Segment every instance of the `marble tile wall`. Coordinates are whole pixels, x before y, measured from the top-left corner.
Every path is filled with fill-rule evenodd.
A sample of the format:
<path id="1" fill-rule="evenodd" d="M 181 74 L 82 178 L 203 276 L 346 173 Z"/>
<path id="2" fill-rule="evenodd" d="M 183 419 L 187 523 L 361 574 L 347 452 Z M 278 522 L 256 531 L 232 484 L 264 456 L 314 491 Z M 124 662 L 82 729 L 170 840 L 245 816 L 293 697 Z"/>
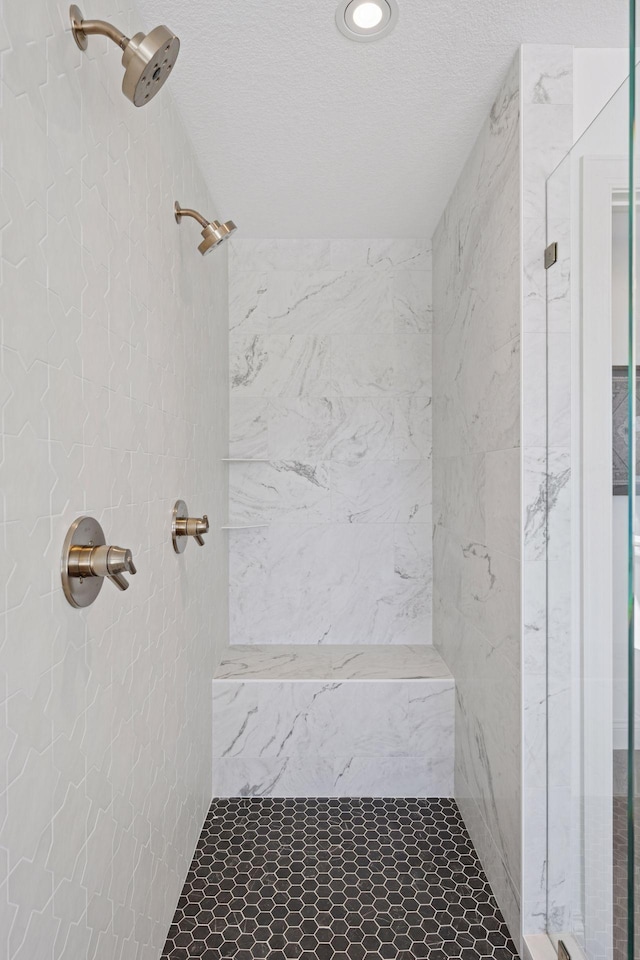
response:
<path id="1" fill-rule="evenodd" d="M 571 310 L 569 291 L 570 240 L 567 165 L 553 173 L 573 144 L 573 47 L 526 45 L 522 47 L 523 268 L 522 315 L 523 586 L 522 706 L 523 710 L 523 826 L 522 927 L 525 935 L 568 929 L 566 868 L 570 858 L 567 846 L 571 818 L 577 814 L 571 800 L 569 735 L 571 730 L 570 605 L 571 547 L 570 451 L 571 433 Z M 551 270 L 545 272 L 541 250 L 552 240 L 558 241 L 560 258 Z"/>
<path id="2" fill-rule="evenodd" d="M 214 675 L 215 679 L 268 679 L 287 680 L 291 679 L 358 680 L 384 679 L 389 680 L 438 679 L 451 678 L 450 672 L 433 645 L 402 646 L 376 645 L 295 646 L 284 645 L 237 645 L 226 651 Z"/>
<path id="3" fill-rule="evenodd" d="M 571 47 L 524 45 L 515 61 L 434 235 L 434 639 L 456 678 L 456 795 L 514 939 L 547 929 L 547 705 L 561 704 L 567 681 L 561 670 L 547 691 L 547 614 L 550 639 L 559 651 L 567 642 L 568 541 L 570 528 L 568 433 L 569 349 L 566 315 L 568 236 L 566 222 L 552 221 L 550 239 L 560 240 L 562 260 L 551 279 L 549 332 L 547 328 L 547 287 L 542 255 L 546 242 L 545 181 L 572 144 L 572 51 Z M 554 599 L 547 611 L 547 563 Z M 555 910 L 562 893 L 549 901 Z M 547 363 L 550 403 L 547 407 Z"/>
<path id="4" fill-rule="evenodd" d="M 231 397 L 230 456 L 240 460 L 230 464 L 229 524 L 266 526 L 229 532 L 231 644 L 418 644 L 431 642 L 431 254 L 426 241 L 262 241 L 238 240 L 230 244 L 230 345 Z"/>
<path id="5" fill-rule="evenodd" d="M 0 165 L 0 778 L 0 956 L 5 960 L 158 960 L 211 796 L 211 678 L 226 632 L 226 537 L 218 530 L 227 512 L 226 471 L 220 461 L 226 452 L 228 408 L 226 254 L 199 257 L 196 232 L 177 228 L 171 211 L 175 198 L 216 215 L 172 100 L 170 83 L 141 111 L 121 95 L 122 69 L 117 49 L 104 38 L 94 38 L 83 55 L 69 33 L 68 0 L 4 0 L 0 7 L 2 161 Z M 69 523 L 84 513 L 94 514 L 111 540 L 133 549 L 138 571 L 125 594 L 106 583 L 96 603 L 82 612 L 67 605 L 60 584 L 60 552 Z M 172 505 L 178 496 L 213 519 L 205 551 L 174 555 L 168 534 Z M 130 0 L 107 0 L 90 10 L 131 33 L 144 27 Z"/>
<path id="6" fill-rule="evenodd" d="M 521 849 L 521 421 L 521 390 L 520 55 L 515 59 L 444 212 L 433 239 L 433 360 L 434 640 L 456 680 L 455 795 L 514 940 L 520 941 Z"/>
<path id="7" fill-rule="evenodd" d="M 450 797 L 453 787 L 454 682 L 450 677 L 420 680 L 213 680 L 214 764 L 214 796 L 290 797 L 393 797 Z"/>

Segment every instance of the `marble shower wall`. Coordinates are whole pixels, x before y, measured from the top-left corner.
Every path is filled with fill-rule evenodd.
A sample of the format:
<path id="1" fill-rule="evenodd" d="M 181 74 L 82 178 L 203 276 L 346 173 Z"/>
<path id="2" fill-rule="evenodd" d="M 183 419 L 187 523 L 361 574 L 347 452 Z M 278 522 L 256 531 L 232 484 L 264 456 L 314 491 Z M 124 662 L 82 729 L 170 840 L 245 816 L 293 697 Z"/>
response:
<path id="1" fill-rule="evenodd" d="M 548 904 L 554 912 L 561 902 L 563 877 L 547 877 L 547 709 L 561 709 L 567 678 L 557 676 L 547 690 L 547 640 L 561 647 L 569 641 L 565 616 L 570 526 L 568 438 L 569 344 L 566 321 L 568 231 L 564 221 L 549 224 L 564 259 L 547 278 L 542 264 L 546 233 L 545 181 L 572 144 L 572 47 L 524 45 L 516 58 L 434 235 L 434 638 L 456 679 L 456 796 L 514 939 L 546 930 Z M 547 563 L 555 602 L 546 610 Z M 551 282 L 549 325 L 547 330 L 547 279 Z M 560 849 L 565 837 L 553 835 L 548 840 Z"/>
<path id="2" fill-rule="evenodd" d="M 437 679 L 392 680 L 333 679 L 275 680 L 216 680 L 213 684 L 213 712 L 214 796 L 342 797 L 451 797 L 453 787 L 454 683 L 450 676 Z M 397 648 L 400 658 L 404 648 Z"/>
<path id="3" fill-rule="evenodd" d="M 431 252 L 426 241 L 282 241 L 237 240 L 230 244 L 230 342 L 231 398 L 230 456 L 239 460 L 230 464 L 229 524 L 237 525 L 268 524 L 261 528 L 229 531 L 231 644 L 418 644 L 431 642 Z"/>
<path id="4" fill-rule="evenodd" d="M 516 944 L 520 937 L 521 811 L 521 479 L 520 394 L 521 384 L 520 129 L 520 59 L 517 55 L 449 201 L 433 239 L 434 310 L 433 353 L 434 387 L 434 640 L 456 680 L 455 794 L 479 855 Z"/>
<path id="5" fill-rule="evenodd" d="M 573 47 L 526 45 L 522 47 L 522 148 L 523 208 L 522 231 L 523 263 L 522 317 L 523 578 L 522 686 L 523 746 L 523 830 L 522 927 L 525 934 L 568 931 L 569 882 L 565 871 L 572 857 L 568 846 L 572 824 L 579 823 L 571 777 L 572 682 L 570 605 L 571 589 L 571 359 L 570 230 L 568 192 L 568 169 L 560 170 L 547 182 L 573 143 Z M 552 239 L 558 242 L 559 261 L 547 272 L 540 252 Z"/>
<path id="6" fill-rule="evenodd" d="M 216 214 L 168 87 L 140 111 L 122 96 L 120 55 L 106 38 L 92 38 L 84 55 L 69 35 L 69 0 L 6 0 L 0 5 L 2 159 L 0 166 L 0 568 L 0 956 L 5 960 L 158 960 L 211 797 L 211 677 L 227 632 L 226 536 L 219 529 L 227 510 L 225 455 L 228 441 L 227 272 L 224 250 L 203 261 L 196 249 L 196 230 L 178 229 L 171 210 L 175 199 Z M 125 594 L 106 582 L 96 602 L 86 610 L 73 609 L 63 597 L 59 574 L 61 549 L 69 523 L 86 513 L 100 520 L 108 540 L 132 548 L 138 570 Z M 175 556 L 169 534 L 172 505 L 179 496 L 213 519 L 206 549 Z M 92 9 L 130 34 L 143 26 L 132 1 L 105 0 Z"/>

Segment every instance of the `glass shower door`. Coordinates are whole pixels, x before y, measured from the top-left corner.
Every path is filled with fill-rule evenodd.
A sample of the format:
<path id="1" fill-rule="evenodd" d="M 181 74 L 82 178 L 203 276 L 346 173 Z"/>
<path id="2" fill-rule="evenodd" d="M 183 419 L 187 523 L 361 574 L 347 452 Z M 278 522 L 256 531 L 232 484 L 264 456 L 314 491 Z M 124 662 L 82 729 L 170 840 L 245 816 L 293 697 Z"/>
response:
<path id="1" fill-rule="evenodd" d="M 573 960 L 634 960 L 634 909 L 633 872 L 626 869 L 632 857 L 634 736 L 634 666 L 633 533 L 636 498 L 628 496 L 635 488 L 635 414 L 635 335 L 629 266 L 630 224 L 635 218 L 629 202 L 629 80 L 614 95 L 547 181 L 547 242 L 557 242 L 557 261 L 547 269 L 547 492 L 546 582 L 547 754 L 547 932 L 556 946 L 561 940 Z"/>

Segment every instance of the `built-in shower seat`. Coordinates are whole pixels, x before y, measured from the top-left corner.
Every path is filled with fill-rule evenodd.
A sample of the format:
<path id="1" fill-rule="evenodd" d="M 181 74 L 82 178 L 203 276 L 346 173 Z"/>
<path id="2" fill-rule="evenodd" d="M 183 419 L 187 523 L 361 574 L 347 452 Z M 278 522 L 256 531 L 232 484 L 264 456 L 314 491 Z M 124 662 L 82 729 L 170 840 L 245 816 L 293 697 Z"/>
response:
<path id="1" fill-rule="evenodd" d="M 213 796 L 332 796 L 445 797 L 453 793 L 454 679 L 443 660 L 432 646 L 327 646 L 257 645 L 229 647 L 213 679 Z"/>

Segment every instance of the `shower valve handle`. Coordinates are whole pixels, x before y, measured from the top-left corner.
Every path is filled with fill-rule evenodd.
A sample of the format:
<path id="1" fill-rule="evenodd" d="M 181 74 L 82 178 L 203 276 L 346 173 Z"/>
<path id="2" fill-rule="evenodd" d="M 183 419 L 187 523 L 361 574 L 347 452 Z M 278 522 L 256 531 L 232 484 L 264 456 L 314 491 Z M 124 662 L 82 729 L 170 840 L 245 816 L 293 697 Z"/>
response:
<path id="1" fill-rule="evenodd" d="M 130 585 L 124 575 L 126 573 L 133 575 L 137 573 L 131 549 L 114 546 L 101 545 L 97 546 L 72 546 L 69 551 L 68 564 L 68 576 L 81 578 L 90 577 L 108 578 L 120 591 L 125 591 Z"/>
<path id="2" fill-rule="evenodd" d="M 201 518 L 179 518 L 176 520 L 175 529 L 177 536 L 192 536 L 200 546 L 204 546 L 204 536 L 209 530 L 209 522 L 206 514 Z"/>
<path id="3" fill-rule="evenodd" d="M 127 573 L 134 576 L 137 572 L 131 550 L 127 548 L 122 548 L 115 546 L 108 548 L 107 567 L 108 571 L 107 576 L 117 588 L 123 591 L 129 588 L 129 582 L 122 574 Z"/>
<path id="4" fill-rule="evenodd" d="M 204 546 L 204 536 L 209 530 L 209 521 L 206 514 L 201 517 L 190 517 L 188 509 L 184 501 L 178 500 L 174 506 L 172 518 L 172 542 L 176 553 L 183 553 L 189 538 L 192 537 L 200 546 Z"/>

